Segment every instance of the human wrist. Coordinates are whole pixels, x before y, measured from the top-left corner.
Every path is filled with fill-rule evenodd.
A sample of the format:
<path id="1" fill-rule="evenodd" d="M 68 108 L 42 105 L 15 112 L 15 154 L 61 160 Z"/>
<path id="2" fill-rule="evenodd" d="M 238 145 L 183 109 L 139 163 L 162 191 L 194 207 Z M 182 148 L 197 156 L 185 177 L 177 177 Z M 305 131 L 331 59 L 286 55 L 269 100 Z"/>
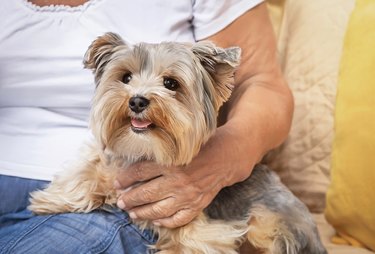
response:
<path id="1" fill-rule="evenodd" d="M 263 157 L 267 150 L 262 141 L 257 134 L 256 128 L 248 127 L 242 125 L 245 124 L 241 122 L 239 123 L 234 120 L 229 120 L 226 124 L 220 127 L 220 132 L 225 133 L 224 136 L 227 141 L 225 147 L 226 153 L 226 158 L 230 158 L 232 162 L 227 166 L 232 168 L 228 174 L 226 186 L 229 186 L 236 183 L 247 179 L 250 175 L 255 164 L 259 163 Z"/>
<path id="2" fill-rule="evenodd" d="M 255 164 L 261 160 L 262 156 L 259 147 L 248 137 L 245 138 L 241 127 L 238 128 L 229 122 L 218 128 L 216 132 L 203 148 L 196 158 L 192 162 L 189 166 L 189 170 L 191 175 L 196 181 L 200 181 L 201 183 L 210 185 L 212 184 L 216 186 L 220 189 L 244 180 L 249 177 Z M 206 179 L 210 179 L 206 183 Z M 202 186 L 204 189 L 206 186 Z"/>

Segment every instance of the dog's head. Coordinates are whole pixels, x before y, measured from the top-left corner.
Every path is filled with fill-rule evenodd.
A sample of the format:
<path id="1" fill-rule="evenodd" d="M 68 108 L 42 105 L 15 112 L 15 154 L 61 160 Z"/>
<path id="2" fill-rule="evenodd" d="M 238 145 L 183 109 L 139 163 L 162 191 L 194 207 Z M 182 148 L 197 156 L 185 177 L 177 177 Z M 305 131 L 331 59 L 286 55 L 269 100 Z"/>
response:
<path id="1" fill-rule="evenodd" d="M 199 42 L 195 44 L 171 43 L 149 44 L 143 43 L 132 46 L 127 45 L 117 34 L 108 33 L 94 40 L 86 53 L 84 61 L 85 67 L 93 70 L 95 76 L 96 88 L 91 115 L 90 126 L 97 141 L 108 151 L 117 157 L 123 157 L 128 160 L 135 161 L 141 159 L 154 160 L 165 165 L 180 165 L 189 163 L 212 134 L 216 128 L 218 111 L 220 107 L 230 97 L 233 80 L 234 72 L 239 63 L 240 49 L 236 47 L 225 49 L 219 48 L 209 42 Z"/>

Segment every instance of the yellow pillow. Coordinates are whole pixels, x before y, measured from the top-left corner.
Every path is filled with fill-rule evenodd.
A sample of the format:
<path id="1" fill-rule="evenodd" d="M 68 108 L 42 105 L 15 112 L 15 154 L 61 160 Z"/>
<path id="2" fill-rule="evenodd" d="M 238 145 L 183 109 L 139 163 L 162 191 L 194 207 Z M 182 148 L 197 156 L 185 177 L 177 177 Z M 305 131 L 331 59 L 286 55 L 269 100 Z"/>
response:
<path id="1" fill-rule="evenodd" d="M 337 236 L 333 237 L 335 241 L 357 246 L 364 246 L 375 251 L 375 0 L 357 0 L 355 8 L 350 19 L 344 43 L 344 47 L 341 62 L 335 114 L 335 133 L 332 158 L 332 182 L 327 194 L 327 204 L 325 214 L 328 221 L 336 228 Z"/>

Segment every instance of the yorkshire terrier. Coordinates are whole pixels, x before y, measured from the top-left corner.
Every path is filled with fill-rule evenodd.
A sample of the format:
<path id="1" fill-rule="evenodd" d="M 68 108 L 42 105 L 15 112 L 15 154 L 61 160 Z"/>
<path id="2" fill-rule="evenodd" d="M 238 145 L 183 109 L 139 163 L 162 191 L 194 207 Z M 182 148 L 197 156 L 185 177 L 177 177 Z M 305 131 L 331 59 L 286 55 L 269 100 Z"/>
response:
<path id="1" fill-rule="evenodd" d="M 79 165 L 55 178 L 46 189 L 32 193 L 30 210 L 37 214 L 47 214 L 71 212 L 86 213 L 107 205 L 116 206 L 117 194 L 113 186 L 116 176 L 121 169 L 135 162 L 149 160 L 167 166 L 188 164 L 215 131 L 219 109 L 230 98 L 234 76 L 234 71 L 239 64 L 241 51 L 239 47 L 220 48 L 208 41 L 192 44 L 182 43 L 138 44 L 130 47 L 117 34 L 107 33 L 94 41 L 87 50 L 84 61 L 85 67 L 93 70 L 95 77 L 96 87 L 91 114 L 90 127 L 95 138 L 95 142 L 89 146 Z M 248 179 L 229 187 L 222 189 L 213 201 L 198 217 L 188 224 L 174 230 L 154 225 L 149 221 L 134 221 L 142 228 L 151 229 L 158 237 L 157 243 L 149 248 L 161 253 L 206 254 L 222 253 L 226 254 L 237 253 L 239 247 L 247 238 L 252 245 L 265 253 L 280 254 L 322 254 L 327 253 L 321 242 L 315 225 L 306 207 L 281 183 L 276 175 L 264 165 L 257 165 Z"/>

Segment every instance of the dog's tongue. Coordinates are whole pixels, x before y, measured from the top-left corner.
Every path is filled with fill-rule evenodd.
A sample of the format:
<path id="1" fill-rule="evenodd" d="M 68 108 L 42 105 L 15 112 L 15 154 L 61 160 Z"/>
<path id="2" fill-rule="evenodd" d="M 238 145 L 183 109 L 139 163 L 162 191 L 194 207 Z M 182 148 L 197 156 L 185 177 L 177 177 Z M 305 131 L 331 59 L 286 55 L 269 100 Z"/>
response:
<path id="1" fill-rule="evenodd" d="M 132 117 L 131 122 L 132 126 L 138 128 L 146 128 L 150 125 L 153 123 L 147 120 L 141 120 L 133 118 Z"/>

